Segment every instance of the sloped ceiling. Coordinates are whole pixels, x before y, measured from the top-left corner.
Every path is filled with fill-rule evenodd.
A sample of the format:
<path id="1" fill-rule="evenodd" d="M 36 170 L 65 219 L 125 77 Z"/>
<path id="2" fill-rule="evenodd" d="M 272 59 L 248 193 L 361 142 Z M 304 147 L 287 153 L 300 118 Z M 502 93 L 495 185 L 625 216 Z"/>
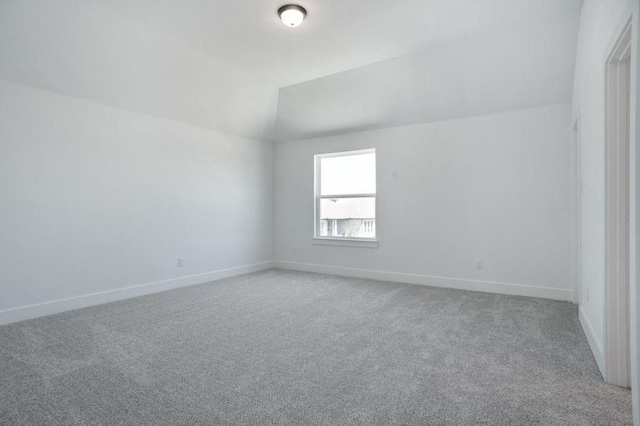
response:
<path id="1" fill-rule="evenodd" d="M 303 26 L 291 29 L 281 24 L 275 12 L 283 1 L 265 0 L 6 0 L 0 2 L 0 77 L 77 97 L 261 140 L 290 140 L 323 134 L 480 114 L 532 105 L 570 100 L 571 86 L 581 0 L 298 0 L 310 12 Z"/>
<path id="2" fill-rule="evenodd" d="M 576 47 L 577 22 L 559 22 L 545 25 L 497 31 L 443 44 L 421 52 L 387 60 L 280 89 L 277 116 L 277 140 L 286 141 L 363 130 L 425 122 L 439 121 L 571 101 Z"/>

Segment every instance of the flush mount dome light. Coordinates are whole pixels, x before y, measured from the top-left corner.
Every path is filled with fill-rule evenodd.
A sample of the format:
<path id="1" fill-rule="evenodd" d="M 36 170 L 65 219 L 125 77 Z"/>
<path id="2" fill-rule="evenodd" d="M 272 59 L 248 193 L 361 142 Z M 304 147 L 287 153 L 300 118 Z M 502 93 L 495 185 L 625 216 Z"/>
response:
<path id="1" fill-rule="evenodd" d="M 278 14 L 280 18 L 285 25 L 289 27 L 294 27 L 298 26 L 302 23 L 305 18 L 307 14 L 306 10 L 302 6 L 296 5 L 291 4 L 289 5 L 285 5 L 278 9 Z"/>

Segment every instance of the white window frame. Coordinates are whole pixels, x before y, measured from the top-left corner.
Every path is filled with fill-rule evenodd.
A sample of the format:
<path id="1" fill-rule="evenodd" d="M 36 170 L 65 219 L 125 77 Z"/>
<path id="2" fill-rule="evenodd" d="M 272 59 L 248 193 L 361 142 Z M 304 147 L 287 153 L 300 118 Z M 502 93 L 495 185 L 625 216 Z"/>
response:
<path id="1" fill-rule="evenodd" d="M 321 236 L 321 221 L 320 208 L 322 199 L 355 198 L 374 198 L 376 201 L 376 226 L 377 224 L 377 181 L 376 184 L 376 192 L 363 194 L 321 195 L 321 160 L 333 157 L 344 157 L 353 155 L 372 154 L 376 154 L 376 148 L 362 150 L 317 154 L 314 157 L 314 175 L 315 179 L 314 192 L 314 232 L 313 243 L 320 245 L 333 245 L 359 247 L 378 248 L 377 231 L 377 225 L 375 230 L 376 234 L 375 237 L 367 237 L 363 238 L 326 236 L 326 237 Z"/>

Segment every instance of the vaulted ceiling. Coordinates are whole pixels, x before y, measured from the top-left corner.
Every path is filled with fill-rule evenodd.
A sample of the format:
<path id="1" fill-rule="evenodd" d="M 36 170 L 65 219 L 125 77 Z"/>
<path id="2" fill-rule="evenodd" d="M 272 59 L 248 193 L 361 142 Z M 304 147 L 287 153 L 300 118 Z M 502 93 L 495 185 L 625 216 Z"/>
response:
<path id="1" fill-rule="evenodd" d="M 303 26 L 288 29 L 279 21 L 275 10 L 284 3 L 272 0 L 32 0 L 6 0 L 0 3 L 0 77 L 76 97 L 260 140 L 289 140 L 353 130 L 454 118 L 570 100 L 581 0 L 299 0 L 309 14 Z"/>

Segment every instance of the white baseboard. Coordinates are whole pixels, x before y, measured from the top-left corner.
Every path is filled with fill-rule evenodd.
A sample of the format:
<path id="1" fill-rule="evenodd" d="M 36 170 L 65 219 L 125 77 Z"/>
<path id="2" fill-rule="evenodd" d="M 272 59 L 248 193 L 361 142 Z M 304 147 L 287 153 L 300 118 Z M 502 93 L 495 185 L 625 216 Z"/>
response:
<path id="1" fill-rule="evenodd" d="M 273 261 L 264 262 L 220 270 L 168 280 L 149 283 L 68 298 L 55 300 L 36 304 L 18 307 L 0 311 L 0 325 L 31 319 L 95 305 L 136 297 L 182 287 L 213 281 L 244 274 L 273 268 Z"/>
<path id="2" fill-rule="evenodd" d="M 485 292 L 533 297 L 567 301 L 572 301 L 573 293 L 572 289 L 564 289 L 485 281 L 442 277 L 362 269 L 283 261 L 274 261 L 273 264 L 275 268 L 346 276 L 404 283 Z"/>
<path id="3" fill-rule="evenodd" d="M 579 309 L 579 320 L 582 326 L 584 332 L 593 354 L 601 374 L 604 379 L 605 373 L 604 352 L 602 344 L 598 338 L 592 324 L 586 315 L 583 308 L 581 306 Z"/>

